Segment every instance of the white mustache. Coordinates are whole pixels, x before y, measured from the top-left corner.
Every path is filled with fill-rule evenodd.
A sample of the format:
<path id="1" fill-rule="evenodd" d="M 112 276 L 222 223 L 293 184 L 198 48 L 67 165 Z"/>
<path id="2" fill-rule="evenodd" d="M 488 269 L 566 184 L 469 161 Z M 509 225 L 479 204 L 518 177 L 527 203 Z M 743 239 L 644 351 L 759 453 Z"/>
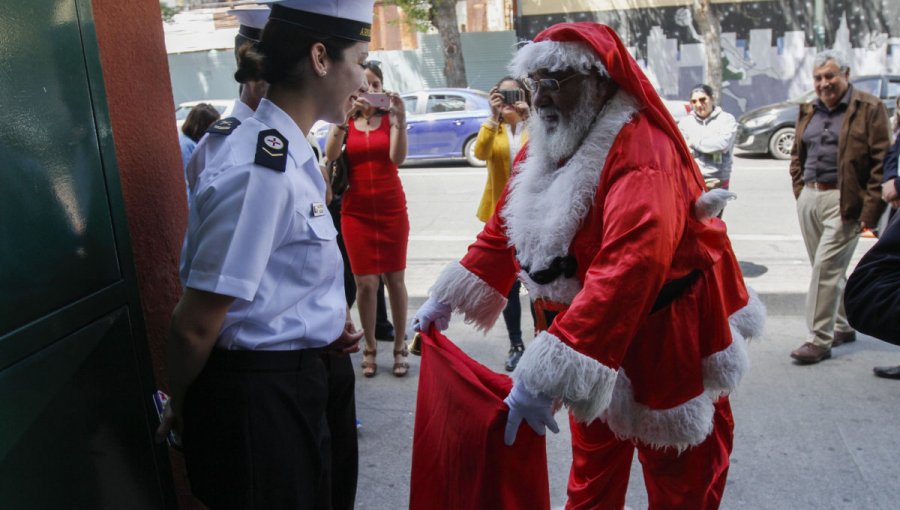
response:
<path id="1" fill-rule="evenodd" d="M 546 107 L 542 107 L 538 109 L 538 113 L 540 117 L 543 117 L 551 115 L 555 115 L 559 116 L 560 112 L 558 108 L 554 106 L 550 106 Z"/>

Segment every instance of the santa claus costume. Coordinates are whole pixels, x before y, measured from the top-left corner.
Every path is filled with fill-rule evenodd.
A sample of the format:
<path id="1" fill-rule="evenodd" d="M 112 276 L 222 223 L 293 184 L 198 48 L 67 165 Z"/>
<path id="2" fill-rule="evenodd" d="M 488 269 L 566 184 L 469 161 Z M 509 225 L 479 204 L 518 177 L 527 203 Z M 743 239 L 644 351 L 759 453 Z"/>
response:
<path id="1" fill-rule="evenodd" d="M 515 172 L 492 217 L 462 260 L 446 268 L 432 289 L 432 298 L 451 307 L 480 329 L 488 330 L 502 311 L 514 279 L 521 278 L 547 328 L 534 338 L 512 377 L 532 394 L 563 400 L 570 412 L 573 458 L 568 487 L 568 509 L 622 509 L 635 448 L 643 467 L 651 509 L 717 509 L 724 489 L 733 437 L 733 423 L 727 395 L 737 386 L 748 366 L 744 339 L 761 333 L 764 309 L 746 289 L 722 221 L 715 217 L 728 193 L 705 193 L 704 183 L 672 119 L 648 81 L 610 27 L 593 23 L 571 23 L 552 26 L 518 51 L 511 65 L 513 75 L 593 70 L 617 83 L 618 89 L 597 116 L 580 146 L 569 159 L 555 164 L 532 143 L 518 157 Z"/>

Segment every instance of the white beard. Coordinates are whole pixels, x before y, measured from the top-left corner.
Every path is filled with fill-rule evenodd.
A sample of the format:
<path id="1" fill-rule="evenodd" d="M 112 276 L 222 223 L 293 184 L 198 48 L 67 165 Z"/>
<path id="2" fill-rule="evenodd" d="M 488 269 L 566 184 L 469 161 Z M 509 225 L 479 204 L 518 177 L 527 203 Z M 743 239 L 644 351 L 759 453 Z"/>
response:
<path id="1" fill-rule="evenodd" d="M 598 187 L 600 175 L 608 153 L 623 126 L 635 115 L 641 106 L 628 94 L 620 89 L 606 104 L 601 112 L 579 106 L 579 112 L 588 112 L 588 121 L 567 119 L 564 130 L 561 122 L 556 131 L 567 131 L 566 138 L 577 140 L 576 147 L 565 154 L 557 144 L 562 142 L 545 139 L 545 131 L 535 131 L 535 114 L 529 121 L 531 130 L 527 156 L 510 182 L 507 201 L 500 213 L 506 224 L 506 231 L 511 246 L 515 246 L 520 264 L 533 270 L 545 269 L 555 257 L 568 255 L 570 243 L 593 204 Z M 568 304 L 580 289 L 580 282 L 575 278 L 560 278 L 547 285 L 538 285 L 524 274 L 519 274 L 533 299 L 541 297 Z M 568 159 L 564 166 L 558 167 L 559 159 Z M 584 127 L 576 129 L 575 122 Z"/>
<path id="2" fill-rule="evenodd" d="M 573 113 L 567 118 L 562 117 L 558 108 L 553 105 L 536 111 L 529 123 L 530 137 L 530 145 L 535 148 L 538 153 L 546 155 L 549 163 L 555 163 L 570 158 L 580 146 L 594 121 L 597 117 L 598 110 L 594 92 L 595 85 L 590 85 L 590 89 L 582 92 Z M 558 124 L 551 129 L 542 118 L 542 114 L 555 114 L 559 120 Z"/>

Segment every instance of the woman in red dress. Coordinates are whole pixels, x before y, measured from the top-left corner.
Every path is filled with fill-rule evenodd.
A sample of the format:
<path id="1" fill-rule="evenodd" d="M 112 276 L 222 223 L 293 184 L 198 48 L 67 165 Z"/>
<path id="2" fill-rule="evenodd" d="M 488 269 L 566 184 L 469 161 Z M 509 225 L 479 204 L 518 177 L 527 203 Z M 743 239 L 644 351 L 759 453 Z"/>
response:
<path id="1" fill-rule="evenodd" d="M 370 94 L 385 94 L 389 102 L 386 109 L 377 107 L 363 97 L 356 101 L 347 124 L 332 127 L 326 143 L 326 157 L 331 161 L 340 155 L 341 142 L 347 132 L 346 152 L 349 169 L 349 187 L 344 194 L 341 213 L 342 233 L 357 287 L 357 302 L 366 343 L 363 353 L 363 375 L 370 378 L 377 373 L 375 336 L 376 298 L 380 278 L 384 279 L 387 288 L 395 331 L 393 349 L 393 375 L 404 377 L 408 371 L 407 352 L 404 342 L 408 297 L 404 279 L 409 231 L 406 199 L 397 168 L 406 159 L 407 141 L 404 103 L 397 93 L 383 91 L 383 75 L 376 63 L 369 62 L 364 65 Z"/>

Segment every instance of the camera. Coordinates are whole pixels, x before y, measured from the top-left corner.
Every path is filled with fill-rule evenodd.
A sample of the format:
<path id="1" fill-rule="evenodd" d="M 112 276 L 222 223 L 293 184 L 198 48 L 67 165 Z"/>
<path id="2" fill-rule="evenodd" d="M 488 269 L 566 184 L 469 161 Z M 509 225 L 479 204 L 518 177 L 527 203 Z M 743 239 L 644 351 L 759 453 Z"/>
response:
<path id="1" fill-rule="evenodd" d="M 375 108 L 383 110 L 388 110 L 390 107 L 390 98 L 386 94 L 382 93 L 365 93 L 360 96 L 364 98 Z"/>
<path id="2" fill-rule="evenodd" d="M 519 101 L 523 100 L 524 93 L 519 89 L 499 89 L 498 92 L 502 96 L 504 104 L 508 104 L 512 105 Z"/>

